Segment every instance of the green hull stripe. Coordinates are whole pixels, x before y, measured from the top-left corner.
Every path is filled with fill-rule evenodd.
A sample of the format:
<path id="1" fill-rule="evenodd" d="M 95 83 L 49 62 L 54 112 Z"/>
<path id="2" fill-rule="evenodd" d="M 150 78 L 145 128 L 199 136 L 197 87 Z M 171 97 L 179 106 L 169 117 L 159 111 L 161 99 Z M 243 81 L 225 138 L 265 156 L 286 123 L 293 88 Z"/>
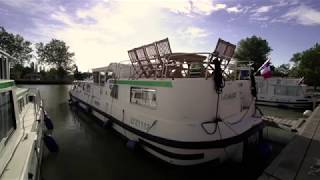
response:
<path id="1" fill-rule="evenodd" d="M 146 86 L 163 87 L 173 87 L 171 81 L 152 81 L 136 80 L 116 80 L 116 84 L 120 84 L 133 85 Z"/>
<path id="2" fill-rule="evenodd" d="M 16 84 L 12 81 L 7 82 L 1 83 L 0 81 L 0 89 L 2 89 L 14 86 Z"/>

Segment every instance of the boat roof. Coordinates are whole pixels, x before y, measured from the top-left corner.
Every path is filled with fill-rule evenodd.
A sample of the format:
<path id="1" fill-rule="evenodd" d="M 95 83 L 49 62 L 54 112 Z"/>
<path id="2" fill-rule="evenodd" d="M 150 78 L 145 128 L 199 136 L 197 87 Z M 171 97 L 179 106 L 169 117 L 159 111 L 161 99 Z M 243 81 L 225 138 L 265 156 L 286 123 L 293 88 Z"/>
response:
<path id="1" fill-rule="evenodd" d="M 282 85 L 288 85 L 286 86 L 293 85 L 293 86 L 300 85 L 304 85 L 303 82 L 303 78 L 299 78 L 283 77 L 272 77 L 265 80 L 262 76 L 255 76 L 255 79 L 258 81 L 265 81 L 269 83 L 269 84 Z"/>
<path id="2" fill-rule="evenodd" d="M 93 67 L 92 72 L 104 72 L 109 70 L 109 66 L 105 66 L 103 67 L 94 68 Z"/>
<path id="3" fill-rule="evenodd" d="M 29 89 L 27 88 L 17 88 L 16 91 L 17 98 L 18 97 L 22 96 L 29 91 Z"/>

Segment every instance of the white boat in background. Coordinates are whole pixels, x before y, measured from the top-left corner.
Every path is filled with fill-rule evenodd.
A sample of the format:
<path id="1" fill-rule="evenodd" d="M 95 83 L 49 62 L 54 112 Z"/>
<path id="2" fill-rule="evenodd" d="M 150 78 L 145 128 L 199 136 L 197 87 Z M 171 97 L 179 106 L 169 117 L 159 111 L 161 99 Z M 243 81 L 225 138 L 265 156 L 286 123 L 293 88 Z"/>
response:
<path id="1" fill-rule="evenodd" d="M 0 50 L 0 180 L 17 180 L 15 179 L 24 180 L 33 180 L 40 179 L 40 168 L 43 150 L 43 143 L 42 139 L 44 135 L 44 130 L 43 132 L 45 115 L 42 108 L 43 104 L 38 91 L 34 89 L 20 88 L 16 87 L 13 80 L 8 80 L 10 75 L 9 62 L 12 57 L 3 51 Z"/>
<path id="2" fill-rule="evenodd" d="M 113 128 L 128 139 L 128 146 L 138 145 L 151 154 L 169 163 L 177 165 L 192 165 L 210 161 L 221 162 L 229 158 L 237 157 L 241 158 L 250 143 L 257 143 L 261 134 L 263 123 L 260 117 L 256 115 L 255 98 L 251 93 L 251 80 L 223 80 L 224 70 L 229 63 L 234 52 L 235 46 L 225 41 L 219 39 L 216 49 L 214 53 L 172 53 L 168 39 L 164 39 L 159 41 L 133 49 L 128 52 L 130 59 L 130 64 L 114 63 L 107 67 L 93 69 L 93 81 L 75 82 L 70 94 L 70 103 L 78 106 L 100 119 L 105 125 Z"/>
<path id="3" fill-rule="evenodd" d="M 302 83 L 302 79 L 294 78 L 290 78 L 274 77 L 265 79 L 260 76 L 256 76 L 256 81 L 258 94 L 257 99 L 257 104 L 263 105 L 292 108 L 305 109 L 309 109 L 316 105 L 314 104 L 319 102 L 315 96 L 314 98 L 314 93 L 313 88 L 306 85 Z"/>

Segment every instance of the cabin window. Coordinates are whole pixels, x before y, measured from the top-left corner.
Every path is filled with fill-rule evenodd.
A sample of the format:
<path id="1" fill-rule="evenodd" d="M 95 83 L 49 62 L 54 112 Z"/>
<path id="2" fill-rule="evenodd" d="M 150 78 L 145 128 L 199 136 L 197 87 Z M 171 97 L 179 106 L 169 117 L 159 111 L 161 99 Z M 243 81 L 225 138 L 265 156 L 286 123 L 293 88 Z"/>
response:
<path id="1" fill-rule="evenodd" d="M 106 72 L 105 74 L 105 72 L 101 72 L 99 73 L 100 85 L 104 85 L 105 81 Z"/>
<path id="2" fill-rule="evenodd" d="M 16 127 L 15 116 L 13 100 L 11 91 L 8 92 L 6 92 L 0 93 L 0 150 L 2 145 L 4 145 L 6 140 L 14 130 Z"/>
<path id="3" fill-rule="evenodd" d="M 111 90 L 110 96 L 116 99 L 118 99 L 118 85 L 112 85 Z"/>
<path id="4" fill-rule="evenodd" d="M 157 106 L 157 101 L 156 90 L 154 89 L 147 88 L 135 87 L 131 87 L 130 94 L 130 102 L 134 104 L 137 104 L 154 108 Z"/>
<path id="5" fill-rule="evenodd" d="M 287 87 L 285 86 L 275 86 L 274 89 L 274 94 L 277 95 L 286 96 L 287 94 Z"/>
<path id="6" fill-rule="evenodd" d="M 293 86 L 290 87 L 289 85 L 287 88 L 287 92 L 288 96 L 296 96 L 297 94 L 297 87 Z"/>
<path id="7" fill-rule="evenodd" d="M 93 79 L 94 83 L 99 83 L 99 72 L 93 72 Z"/>
<path id="8" fill-rule="evenodd" d="M 5 59 L 0 57 L 0 79 L 9 79 L 7 70 L 8 64 L 8 63 L 7 59 Z"/>
<path id="9" fill-rule="evenodd" d="M 90 84 L 86 84 L 86 92 L 90 93 L 88 92 L 90 92 L 90 88 L 91 88 Z"/>

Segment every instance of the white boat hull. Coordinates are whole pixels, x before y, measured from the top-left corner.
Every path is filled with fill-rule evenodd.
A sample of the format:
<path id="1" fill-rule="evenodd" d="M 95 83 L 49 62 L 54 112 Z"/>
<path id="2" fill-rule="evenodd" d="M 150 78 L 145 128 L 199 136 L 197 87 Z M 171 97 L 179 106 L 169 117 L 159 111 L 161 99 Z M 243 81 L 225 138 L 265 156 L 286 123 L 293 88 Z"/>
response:
<path id="1" fill-rule="evenodd" d="M 86 112 L 88 112 L 104 124 L 110 121 L 113 129 L 129 140 L 135 141 L 146 151 L 158 158 L 172 164 L 185 166 L 198 164 L 208 162 L 221 163 L 228 159 L 233 159 L 241 162 L 245 143 L 251 136 L 258 136 L 263 127 L 263 123 L 258 123 L 249 130 L 231 138 L 221 140 L 197 142 L 187 141 L 181 141 L 163 138 L 151 135 L 130 126 L 108 114 L 70 94 L 72 102 Z"/>

